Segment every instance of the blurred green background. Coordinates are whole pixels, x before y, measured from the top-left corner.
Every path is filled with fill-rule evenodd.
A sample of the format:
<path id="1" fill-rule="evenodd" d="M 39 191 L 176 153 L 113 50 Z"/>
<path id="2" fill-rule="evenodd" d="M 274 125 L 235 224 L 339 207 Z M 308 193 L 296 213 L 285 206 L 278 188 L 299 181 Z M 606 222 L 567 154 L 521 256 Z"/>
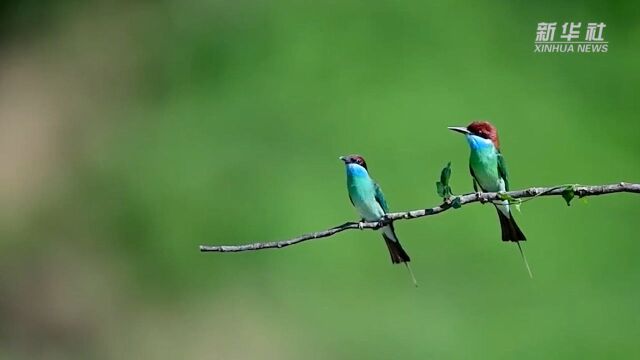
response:
<path id="1" fill-rule="evenodd" d="M 395 212 L 438 204 L 435 184 L 443 165 L 452 160 L 454 193 L 472 191 L 467 168 L 468 148 L 462 137 L 445 128 L 487 118 L 498 126 L 514 189 L 570 183 L 597 184 L 639 180 L 640 17 L 636 3 L 595 1 L 589 3 L 333 1 L 34 1 L 2 1 L 0 28 L 0 359 L 388 359 L 591 359 L 640 357 L 640 277 L 638 223 L 640 204 L 638 195 L 620 194 L 574 201 L 569 208 L 559 196 L 527 202 L 516 218 L 530 240 L 524 246 L 535 276 L 530 280 L 514 245 L 501 243 L 495 210 L 477 204 L 437 216 L 396 224 L 421 287 L 414 289 L 404 266 L 392 266 L 380 235 L 358 230 L 280 250 L 230 254 L 199 253 L 199 244 L 230 244 L 283 239 L 358 218 L 346 195 L 344 169 L 337 156 L 349 153 L 363 153 Z M 605 21 L 609 52 L 604 54 L 533 54 L 537 22 Z"/>

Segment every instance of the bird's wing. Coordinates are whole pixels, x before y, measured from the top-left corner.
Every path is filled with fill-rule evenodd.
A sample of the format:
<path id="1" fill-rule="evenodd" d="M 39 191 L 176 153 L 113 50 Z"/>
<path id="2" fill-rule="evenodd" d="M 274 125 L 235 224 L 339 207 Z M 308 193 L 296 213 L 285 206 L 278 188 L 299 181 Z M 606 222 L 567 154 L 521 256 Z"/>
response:
<path id="1" fill-rule="evenodd" d="M 498 172 L 500 177 L 504 180 L 505 186 L 505 191 L 509 191 L 509 187 L 508 176 L 506 165 L 504 158 L 501 153 L 498 152 L 497 158 L 498 160 Z"/>
<path id="2" fill-rule="evenodd" d="M 386 202 L 384 198 L 384 196 L 380 187 L 377 183 L 374 183 L 375 189 L 375 199 L 379 204 L 381 206 L 385 213 L 389 212 L 387 203 Z"/>
<path id="3" fill-rule="evenodd" d="M 469 164 L 469 170 L 471 174 L 473 179 L 473 183 L 474 191 L 478 192 L 478 188 L 480 188 L 483 192 L 486 190 L 482 189 L 482 188 L 480 184 L 477 180 L 476 176 L 473 171 L 471 164 Z"/>
<path id="4" fill-rule="evenodd" d="M 351 197 L 351 195 L 352 194 L 348 193 L 349 198 L 351 203 L 352 203 L 353 206 L 355 206 L 355 205 Z"/>

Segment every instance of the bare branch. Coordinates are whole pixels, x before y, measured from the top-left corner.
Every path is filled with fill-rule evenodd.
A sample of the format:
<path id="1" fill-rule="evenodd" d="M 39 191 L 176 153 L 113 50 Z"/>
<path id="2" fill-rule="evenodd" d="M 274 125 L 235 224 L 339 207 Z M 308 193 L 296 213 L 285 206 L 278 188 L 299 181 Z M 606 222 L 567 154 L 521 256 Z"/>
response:
<path id="1" fill-rule="evenodd" d="M 450 199 L 435 207 L 404 212 L 388 213 L 386 217 L 376 222 L 349 222 L 331 228 L 327 230 L 305 234 L 288 240 L 240 245 L 200 245 L 200 252 L 234 252 L 275 248 L 281 248 L 310 240 L 319 239 L 332 236 L 342 231 L 354 229 L 376 229 L 398 220 L 407 219 L 412 219 L 439 214 L 451 208 L 451 201 Z M 514 199 L 529 198 L 540 196 L 561 196 L 570 185 L 563 185 L 554 187 L 537 187 L 503 193 L 471 193 L 459 196 L 459 202 L 461 206 L 477 202 L 490 202 L 504 199 L 505 194 Z M 576 196 L 583 197 L 601 195 L 621 192 L 640 193 L 640 184 L 628 183 L 621 182 L 616 184 L 588 186 L 574 185 L 573 189 Z"/>

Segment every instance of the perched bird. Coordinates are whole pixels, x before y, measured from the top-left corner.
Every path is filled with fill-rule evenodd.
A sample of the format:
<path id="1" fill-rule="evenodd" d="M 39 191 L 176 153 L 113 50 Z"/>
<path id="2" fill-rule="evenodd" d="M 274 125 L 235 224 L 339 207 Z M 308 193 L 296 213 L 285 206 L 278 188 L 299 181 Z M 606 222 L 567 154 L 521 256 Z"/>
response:
<path id="1" fill-rule="evenodd" d="M 349 155 L 338 158 L 346 164 L 347 184 L 348 194 L 352 204 L 357 210 L 363 221 L 378 221 L 384 217 L 389 210 L 380 187 L 370 176 L 368 170 L 367 165 L 363 157 L 358 155 Z M 410 260 L 409 256 L 402 247 L 397 237 L 392 223 L 381 228 L 382 235 L 388 248 L 391 258 L 392 264 L 403 263 L 407 266 L 415 284 L 416 284 L 415 278 L 408 264 Z"/>
<path id="2" fill-rule="evenodd" d="M 473 178 L 473 186 L 475 191 L 494 192 L 502 192 L 509 191 L 508 176 L 504 158 L 500 151 L 499 140 L 496 127 L 485 121 L 476 121 L 465 127 L 449 127 L 450 130 L 464 134 L 470 147 L 469 169 Z M 517 244 L 530 276 L 532 276 L 530 269 L 519 242 L 527 239 L 518 226 L 511 212 L 509 201 L 494 202 L 499 217 L 502 233 L 502 240 L 515 242 Z"/>

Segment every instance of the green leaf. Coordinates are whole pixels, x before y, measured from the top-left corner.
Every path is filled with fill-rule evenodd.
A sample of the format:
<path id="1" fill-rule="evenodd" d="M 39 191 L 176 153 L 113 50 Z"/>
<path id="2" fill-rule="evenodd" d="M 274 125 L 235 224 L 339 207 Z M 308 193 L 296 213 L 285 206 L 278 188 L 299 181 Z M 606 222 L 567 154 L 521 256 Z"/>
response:
<path id="1" fill-rule="evenodd" d="M 438 195 L 443 198 L 445 197 L 445 189 L 444 185 L 440 182 L 438 182 L 436 183 L 437 191 Z"/>
<path id="2" fill-rule="evenodd" d="M 457 209 L 461 207 L 462 206 L 460 197 L 454 197 L 451 202 L 451 206 L 455 209 Z"/>
<path id="3" fill-rule="evenodd" d="M 517 211 L 520 212 L 521 212 L 520 205 L 521 205 L 521 201 L 519 201 L 517 202 L 512 204 Z M 519 198 L 518 200 L 520 200 Z"/>
<path id="4" fill-rule="evenodd" d="M 442 169 L 440 178 L 440 182 L 445 186 L 447 186 L 448 185 L 451 174 L 451 162 L 448 162 L 448 163 L 445 168 Z"/>
<path id="5" fill-rule="evenodd" d="M 517 199 L 506 193 L 499 193 L 499 197 L 501 200 L 508 201 L 509 204 L 514 206 L 515 209 L 519 212 L 520 212 L 520 206 L 522 202 L 522 200 L 521 199 Z"/>
<path id="6" fill-rule="evenodd" d="M 506 193 L 500 192 L 498 195 L 501 200 L 509 201 L 511 203 L 515 203 L 520 202 L 520 200 L 512 197 L 512 196 Z"/>
<path id="7" fill-rule="evenodd" d="M 437 192 L 440 197 L 444 198 L 448 198 L 452 196 L 452 192 L 451 188 L 448 183 L 451 175 L 451 162 L 448 162 L 445 168 L 442 169 L 440 177 L 440 181 L 436 183 Z"/>
<path id="8" fill-rule="evenodd" d="M 570 206 L 571 201 L 575 196 L 575 192 L 574 185 L 569 185 L 563 190 L 562 195 L 568 206 Z"/>

